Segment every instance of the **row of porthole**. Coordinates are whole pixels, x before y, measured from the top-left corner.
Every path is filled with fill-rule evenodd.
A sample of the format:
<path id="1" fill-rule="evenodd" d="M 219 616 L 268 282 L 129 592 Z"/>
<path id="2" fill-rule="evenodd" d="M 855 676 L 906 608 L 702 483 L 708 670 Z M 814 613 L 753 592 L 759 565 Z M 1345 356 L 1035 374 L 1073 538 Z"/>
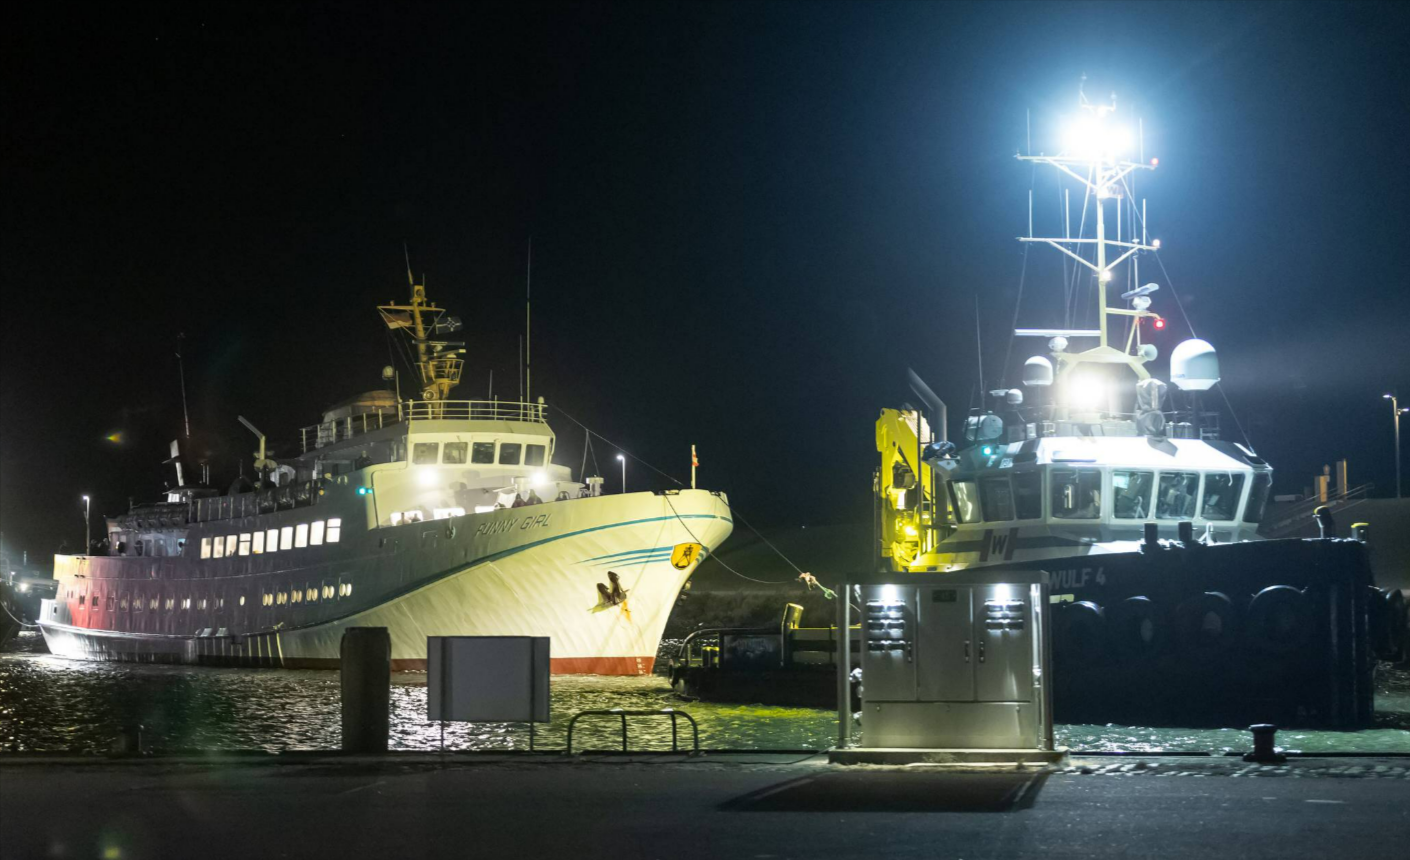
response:
<path id="1" fill-rule="evenodd" d="M 262 593 L 262 605 L 266 607 L 300 603 L 306 601 L 312 603 L 321 599 L 326 600 L 350 596 L 353 588 L 352 583 L 339 583 L 336 587 L 326 584 L 316 588 L 311 586 L 303 590 L 297 590 Z M 245 602 L 242 595 L 241 606 Z"/>
<path id="2" fill-rule="evenodd" d="M 263 606 L 282 605 L 291 602 L 296 604 L 305 599 L 309 602 L 316 602 L 320 599 L 330 599 L 351 596 L 353 583 L 339 583 L 336 587 L 324 584 L 321 588 L 309 587 L 303 591 L 283 592 L 265 592 L 262 596 Z M 141 598 L 130 601 L 126 595 L 119 600 L 110 594 L 107 598 L 107 611 L 117 610 L 143 612 Z M 157 611 L 160 605 L 168 612 L 176 608 L 176 597 L 165 598 L 164 606 L 160 597 L 151 597 L 148 602 L 148 610 Z M 202 597 L 196 603 L 196 609 L 203 611 L 209 608 L 209 598 Z M 192 597 L 183 597 L 180 602 L 182 611 L 192 609 Z M 216 609 L 224 609 L 225 597 L 218 597 L 215 604 Z M 78 605 L 83 606 L 87 600 L 87 595 L 79 594 Z M 95 595 L 90 604 L 96 608 L 102 598 Z M 245 595 L 239 595 L 238 606 L 244 606 L 246 602 Z M 57 615 L 58 607 L 56 603 L 51 609 L 51 615 Z M 71 590 L 68 597 L 74 597 Z"/>

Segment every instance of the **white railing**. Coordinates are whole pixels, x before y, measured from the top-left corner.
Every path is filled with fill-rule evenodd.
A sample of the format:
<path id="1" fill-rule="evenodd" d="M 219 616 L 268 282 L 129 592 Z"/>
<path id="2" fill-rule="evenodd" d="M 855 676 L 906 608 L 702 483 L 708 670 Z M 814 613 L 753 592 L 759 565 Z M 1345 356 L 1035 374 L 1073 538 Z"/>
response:
<path id="1" fill-rule="evenodd" d="M 417 420 L 474 420 L 546 423 L 546 407 L 542 404 L 492 400 L 488 401 L 406 401 L 398 403 L 393 407 L 382 407 L 348 417 L 303 428 L 300 432 L 302 452 L 306 452 L 397 424 Z"/>

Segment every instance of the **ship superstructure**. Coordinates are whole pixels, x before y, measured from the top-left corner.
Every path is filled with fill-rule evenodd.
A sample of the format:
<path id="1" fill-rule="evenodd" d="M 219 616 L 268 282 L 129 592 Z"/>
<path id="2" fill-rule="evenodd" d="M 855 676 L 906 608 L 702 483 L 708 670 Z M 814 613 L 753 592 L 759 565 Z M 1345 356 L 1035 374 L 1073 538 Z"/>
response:
<path id="1" fill-rule="evenodd" d="M 325 411 L 319 423 L 300 430 L 297 455 L 278 460 L 267 457 L 261 433 L 255 483 L 226 492 L 178 483 L 162 500 L 109 520 L 107 554 L 55 557 L 58 596 L 42 605 L 40 625 L 53 653 L 81 658 L 296 667 L 335 667 L 343 629 L 352 626 L 388 626 L 397 668 L 423 667 L 428 635 L 549 635 L 555 672 L 634 674 L 651 672 L 662 629 L 687 578 L 733 529 L 725 495 L 692 489 L 604 495 L 601 479 L 574 480 L 568 467 L 554 463 L 556 441 L 545 402 L 447 400 L 462 372 L 464 345 L 441 339 L 461 326 L 412 282 L 410 301 L 379 306 L 382 321 L 404 340 L 421 399 L 401 400 L 393 391 L 370 391 Z"/>

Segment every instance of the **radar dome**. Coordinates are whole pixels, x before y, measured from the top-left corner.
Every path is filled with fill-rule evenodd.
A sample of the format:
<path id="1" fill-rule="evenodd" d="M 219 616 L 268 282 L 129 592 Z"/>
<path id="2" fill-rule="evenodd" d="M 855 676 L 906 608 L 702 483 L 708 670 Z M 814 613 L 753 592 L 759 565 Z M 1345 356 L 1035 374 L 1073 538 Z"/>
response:
<path id="1" fill-rule="evenodd" d="M 1025 362 L 1022 373 L 1022 381 L 1025 386 L 1048 386 L 1053 383 L 1054 371 L 1050 360 L 1041 356 L 1033 356 Z"/>
<path id="2" fill-rule="evenodd" d="M 1197 338 L 1184 341 L 1177 345 L 1171 354 L 1171 381 L 1182 390 L 1199 391 L 1207 390 L 1220 380 L 1218 359 L 1215 349 L 1206 341 Z"/>

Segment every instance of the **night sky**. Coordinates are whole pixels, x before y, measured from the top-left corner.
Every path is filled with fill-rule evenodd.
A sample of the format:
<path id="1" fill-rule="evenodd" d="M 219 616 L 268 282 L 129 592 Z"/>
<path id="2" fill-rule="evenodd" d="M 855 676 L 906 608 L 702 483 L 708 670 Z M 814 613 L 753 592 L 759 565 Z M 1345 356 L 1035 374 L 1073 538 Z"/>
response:
<path id="1" fill-rule="evenodd" d="M 95 522 L 161 490 L 166 446 L 182 427 L 176 337 L 184 332 L 191 424 L 212 451 L 215 484 L 227 487 L 254 446 L 237 413 L 264 429 L 281 455 L 329 404 L 379 386 L 389 344 L 373 305 L 407 295 L 402 242 L 433 297 L 464 319 L 469 350 L 461 397 L 516 396 L 527 243 L 533 237 L 533 392 L 665 472 L 688 481 L 690 443 L 699 445 L 702 487 L 725 489 L 750 522 L 772 526 L 860 521 L 869 517 L 875 412 L 910 399 L 903 371 L 913 365 L 950 405 L 953 436 L 976 388 L 975 295 L 980 301 L 986 381 L 1000 377 L 1023 266 L 1028 190 L 1053 229 L 1060 195 L 1055 178 L 1016 162 L 1031 114 L 1033 149 L 1053 152 L 1084 72 L 1093 98 L 1116 90 L 1125 120 L 1144 119 L 1146 153 L 1162 165 L 1140 181 L 1163 260 L 1197 332 L 1220 349 L 1225 390 L 1253 444 L 1276 468 L 1278 492 L 1299 492 L 1324 462 L 1350 457 L 1352 481 L 1394 492 L 1391 410 L 1380 394 L 1398 387 L 1410 404 L 1410 308 L 1404 229 L 1410 192 L 1410 14 L 1396 5 L 767 3 L 547 5 L 519 3 L 424 7 L 408 4 L 36 5 L 3 13 L 3 332 L 0 336 L 0 513 L 7 547 L 41 555 L 82 542 L 81 494 L 93 495 Z M 1062 266 L 1055 250 L 1030 251 L 1019 325 L 1060 324 Z M 1156 341 L 1164 356 L 1189 332 L 1153 259 L 1141 278 L 1163 284 L 1153 307 L 1173 322 Z M 584 433 L 558 415 L 559 461 L 579 470 Z M 665 486 L 644 464 L 631 464 L 630 489 Z M 1040 343 L 1013 344 L 1008 383 Z M 599 442 L 598 459 L 616 490 L 616 449 Z"/>

